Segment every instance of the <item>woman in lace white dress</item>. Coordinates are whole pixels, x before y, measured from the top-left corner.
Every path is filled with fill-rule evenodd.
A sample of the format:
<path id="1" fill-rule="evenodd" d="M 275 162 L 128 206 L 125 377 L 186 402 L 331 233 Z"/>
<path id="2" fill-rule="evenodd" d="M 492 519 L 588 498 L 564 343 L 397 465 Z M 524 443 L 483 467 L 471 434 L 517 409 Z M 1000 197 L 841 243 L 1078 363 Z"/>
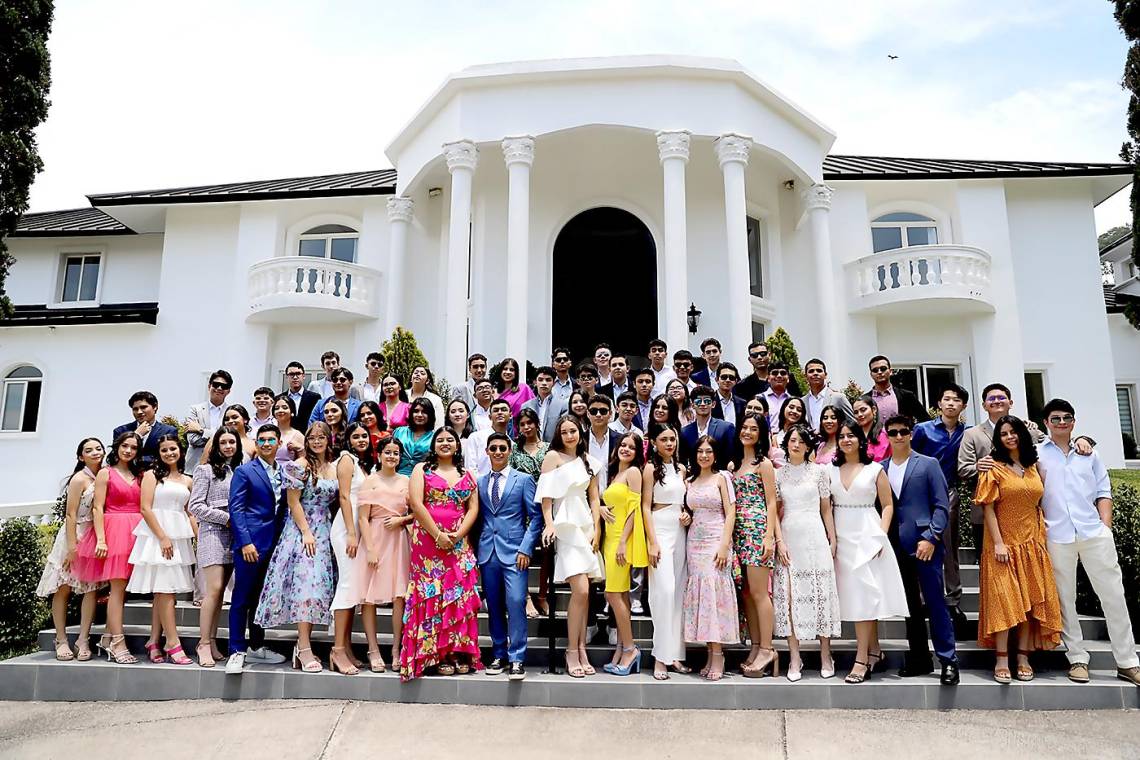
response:
<path id="1" fill-rule="evenodd" d="M 820 639 L 821 677 L 834 677 L 834 663 L 830 651 L 830 638 L 841 635 L 840 605 L 836 582 L 834 559 L 836 543 L 830 496 L 830 472 L 806 459 L 814 442 L 808 429 L 802 425 L 793 427 L 786 434 L 783 444 L 785 463 L 775 474 L 780 507 L 780 525 L 782 541 L 773 587 L 776 635 L 787 637 L 790 655 L 786 678 L 794 682 L 801 679 L 803 666 L 799 646 L 801 640 Z"/>
<path id="2" fill-rule="evenodd" d="M 572 588 L 568 611 L 568 643 L 566 653 L 566 667 L 569 675 L 579 678 L 596 673 L 587 658 L 585 633 L 590 579 L 602 577 L 602 571 L 598 552 L 601 536 L 600 524 L 602 512 L 598 490 L 597 474 L 604 465 L 589 454 L 584 432 L 575 418 L 566 413 L 558 419 L 555 437 L 543 461 L 541 474 L 536 489 L 536 499 L 541 502 L 545 524 L 541 540 L 544 546 L 555 545 L 554 583 L 567 582 Z M 608 519 L 613 519 L 607 507 Z"/>
<path id="3" fill-rule="evenodd" d="M 908 607 L 899 569 L 887 536 L 893 513 L 893 496 L 886 473 L 868 454 L 866 436 L 858 422 L 844 421 L 840 426 L 838 437 L 839 451 L 831 471 L 831 489 L 837 545 L 836 558 L 836 577 L 839 594 L 841 619 L 856 623 L 857 652 L 855 664 L 845 680 L 849 683 L 861 683 L 883 658 L 878 639 L 877 620 L 893 616 L 908 617 Z M 876 509 L 876 498 L 881 506 L 881 515 Z"/>
<path id="4" fill-rule="evenodd" d="M 125 591 L 136 594 L 153 594 L 151 633 L 145 648 L 151 662 L 163 662 L 166 656 L 176 665 L 189 665 L 194 663 L 183 651 L 178 635 L 174 595 L 193 591 L 194 585 L 192 569 L 195 562 L 193 545 L 196 529 L 188 510 L 193 478 L 182 473 L 185 463 L 185 451 L 177 435 L 167 434 L 158 439 L 158 462 L 152 470 L 145 473 L 142 480 L 140 504 L 142 519 L 134 530 L 136 540 L 128 560 L 133 568 Z M 158 638 L 161 632 L 165 637 L 165 647 L 160 650 Z"/>
<path id="5" fill-rule="evenodd" d="M 361 602 L 356 559 L 359 547 L 358 518 L 358 493 L 362 483 L 376 464 L 369 430 L 357 421 L 347 427 L 345 434 L 346 448 L 340 453 L 336 466 L 339 510 L 333 514 L 330 539 L 338 571 L 338 578 L 331 606 L 334 618 L 334 645 L 330 653 L 330 660 L 336 660 L 335 669 L 346 675 L 355 675 L 363 664 L 352 654 L 351 643 L 355 606 Z"/>
<path id="6" fill-rule="evenodd" d="M 72 568 L 79 540 L 92 529 L 92 511 L 95 477 L 103 465 L 104 447 L 98 438 L 84 438 L 77 447 L 75 468 L 65 483 L 65 518 L 57 533 L 36 592 L 39 597 L 51 597 L 52 617 L 55 629 L 56 659 L 63 661 L 91 659 L 89 635 L 96 608 L 96 591 L 103 583 L 83 583 L 75 577 Z M 71 593 L 82 594 L 80 629 L 76 642 L 76 652 L 72 651 L 67 638 L 66 628 L 67 606 Z"/>

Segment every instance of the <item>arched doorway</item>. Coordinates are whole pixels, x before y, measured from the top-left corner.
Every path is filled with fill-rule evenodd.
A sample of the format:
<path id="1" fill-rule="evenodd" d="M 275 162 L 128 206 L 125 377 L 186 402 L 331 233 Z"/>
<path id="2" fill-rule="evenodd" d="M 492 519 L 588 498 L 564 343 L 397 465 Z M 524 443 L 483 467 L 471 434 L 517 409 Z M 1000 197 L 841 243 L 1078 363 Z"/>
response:
<path id="1" fill-rule="evenodd" d="M 594 347 L 601 342 L 609 343 L 613 350 L 628 353 L 631 367 L 641 366 L 633 357 L 645 357 L 648 342 L 657 336 L 657 289 L 656 248 L 649 229 L 634 214 L 612 207 L 600 207 L 583 211 L 571 219 L 558 234 L 553 251 L 552 323 L 552 347 L 564 346 L 570 349 L 575 361 L 593 356 Z"/>

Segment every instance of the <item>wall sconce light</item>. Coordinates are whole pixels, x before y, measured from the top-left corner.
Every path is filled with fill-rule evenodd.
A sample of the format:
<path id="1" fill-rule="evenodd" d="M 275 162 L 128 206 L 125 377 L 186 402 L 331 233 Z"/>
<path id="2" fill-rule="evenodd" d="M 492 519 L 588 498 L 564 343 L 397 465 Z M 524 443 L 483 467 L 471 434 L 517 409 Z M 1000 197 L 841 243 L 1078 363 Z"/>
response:
<path id="1" fill-rule="evenodd" d="M 692 334 L 696 334 L 698 330 L 700 317 L 703 312 L 695 307 L 695 303 L 692 302 L 687 312 L 687 321 L 689 332 Z"/>
<path id="2" fill-rule="evenodd" d="M 432 187 L 434 188 L 429 188 L 428 193 L 429 198 L 436 198 L 442 195 L 443 192 L 442 188 L 436 187 Z"/>

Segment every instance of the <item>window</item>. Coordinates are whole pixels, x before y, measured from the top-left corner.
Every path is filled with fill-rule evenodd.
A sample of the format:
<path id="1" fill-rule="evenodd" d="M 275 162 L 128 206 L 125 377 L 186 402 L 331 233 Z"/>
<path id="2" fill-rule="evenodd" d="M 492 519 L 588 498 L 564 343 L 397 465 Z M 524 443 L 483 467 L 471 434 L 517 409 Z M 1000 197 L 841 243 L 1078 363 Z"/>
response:
<path id="1" fill-rule="evenodd" d="M 324 224 L 310 229 L 299 237 L 298 248 L 298 256 L 318 258 L 347 263 L 355 263 L 357 255 L 358 232 L 352 228 L 341 224 Z M 328 293 L 337 297 L 350 298 L 352 275 L 339 271 L 328 274 L 329 282 L 325 286 L 322 272 L 315 268 L 298 267 L 296 277 L 297 286 L 295 293 Z"/>
<path id="2" fill-rule="evenodd" d="M 936 409 L 942 393 L 949 384 L 958 384 L 958 366 L 947 364 L 923 364 L 907 366 L 894 366 L 891 379 L 892 385 L 913 392 L 927 409 Z"/>
<path id="3" fill-rule="evenodd" d="M 1024 376 L 1026 395 L 1026 414 L 1028 419 L 1034 422 L 1043 430 L 1045 429 L 1043 411 L 1046 399 L 1045 376 L 1044 371 L 1025 371 Z"/>
<path id="4" fill-rule="evenodd" d="M 751 295 L 757 297 L 764 297 L 763 284 L 761 234 L 761 225 L 759 220 L 747 216 L 747 245 Z"/>
<path id="5" fill-rule="evenodd" d="M 937 225 L 934 219 L 923 215 L 909 212 L 897 212 L 882 215 L 871 222 L 873 249 L 876 253 L 883 251 L 918 245 L 932 245 L 938 243 Z"/>
<path id="6" fill-rule="evenodd" d="M 1122 433 L 1131 436 L 1135 441 L 1136 437 L 1135 421 L 1133 413 L 1133 408 L 1132 386 L 1126 385 L 1118 385 L 1116 388 L 1118 410 Z"/>
<path id="7" fill-rule="evenodd" d="M 98 302 L 100 268 L 102 255 L 98 253 L 87 253 L 83 254 L 71 254 L 63 256 L 58 303 L 71 304 L 93 304 Z"/>
<path id="8" fill-rule="evenodd" d="M 766 337 L 766 324 L 762 322 L 757 322 L 755 321 L 751 323 L 752 335 L 752 342 L 764 341 Z"/>
<path id="9" fill-rule="evenodd" d="M 0 396 L 0 432 L 36 432 L 42 381 L 42 372 L 33 366 L 24 365 L 11 370 L 4 378 L 2 392 Z"/>

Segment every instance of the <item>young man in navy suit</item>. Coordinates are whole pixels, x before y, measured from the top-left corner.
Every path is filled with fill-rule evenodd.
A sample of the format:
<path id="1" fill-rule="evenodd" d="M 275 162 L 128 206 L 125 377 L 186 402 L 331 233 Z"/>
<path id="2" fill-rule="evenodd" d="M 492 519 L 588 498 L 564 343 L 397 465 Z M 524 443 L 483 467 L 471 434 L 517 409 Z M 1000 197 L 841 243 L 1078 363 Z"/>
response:
<path id="1" fill-rule="evenodd" d="M 949 529 L 949 506 L 946 481 L 937 459 L 913 452 L 911 444 L 914 419 L 905 415 L 895 415 L 886 420 L 885 428 L 891 447 L 891 458 L 883 462 L 895 501 L 889 537 L 897 557 L 910 613 L 906 620 L 909 651 L 899 675 L 909 677 L 930 674 L 934 668 L 927 642 L 925 616 L 930 619 L 930 635 L 936 654 L 942 665 L 941 680 L 942 685 L 957 685 L 960 678 L 953 625 L 943 592 L 943 532 Z"/>
<path id="2" fill-rule="evenodd" d="M 526 606 L 528 591 L 527 577 L 531 557 L 543 527 L 542 512 L 535 499 L 536 485 L 533 478 L 507 466 L 512 442 L 507 435 L 496 431 L 487 438 L 486 451 L 492 470 L 478 479 L 480 505 L 479 516 L 479 536 L 476 556 L 487 604 L 493 659 L 486 669 L 487 675 L 500 675 L 507 661 L 509 680 L 521 680 L 526 677 L 524 666 L 527 642 Z"/>
<path id="3" fill-rule="evenodd" d="M 241 674 L 246 660 L 268 664 L 284 663 L 284 657 L 264 646 L 264 630 L 253 621 L 271 555 L 282 528 L 285 510 L 282 506 L 282 477 L 276 456 L 282 434 L 276 424 L 267 424 L 260 427 L 256 434 L 257 457 L 236 469 L 231 481 L 229 509 L 233 539 L 234 581 L 229 618 L 229 657 L 226 667 L 226 674 Z M 247 625 L 249 630 L 249 641 L 247 646 L 246 633 Z"/>
<path id="4" fill-rule="evenodd" d="M 112 434 L 112 442 L 124 432 L 136 432 L 142 440 L 140 455 L 140 462 L 148 469 L 156 463 L 158 458 L 158 440 L 166 434 L 178 435 L 177 429 L 156 419 L 158 408 L 158 401 L 155 395 L 148 391 L 143 390 L 133 393 L 129 400 L 129 406 L 135 419 L 133 422 L 116 427 Z"/>
<path id="5" fill-rule="evenodd" d="M 701 385 L 694 389 L 690 394 L 690 400 L 696 415 L 696 421 L 684 426 L 681 431 L 682 449 L 689 452 L 695 452 L 697 440 L 703 435 L 709 435 L 712 439 L 713 446 L 716 456 L 717 467 L 722 470 L 727 469 L 729 463 L 734 457 L 736 442 L 736 430 L 735 426 L 722 420 L 712 417 L 716 394 L 710 387 Z"/>

